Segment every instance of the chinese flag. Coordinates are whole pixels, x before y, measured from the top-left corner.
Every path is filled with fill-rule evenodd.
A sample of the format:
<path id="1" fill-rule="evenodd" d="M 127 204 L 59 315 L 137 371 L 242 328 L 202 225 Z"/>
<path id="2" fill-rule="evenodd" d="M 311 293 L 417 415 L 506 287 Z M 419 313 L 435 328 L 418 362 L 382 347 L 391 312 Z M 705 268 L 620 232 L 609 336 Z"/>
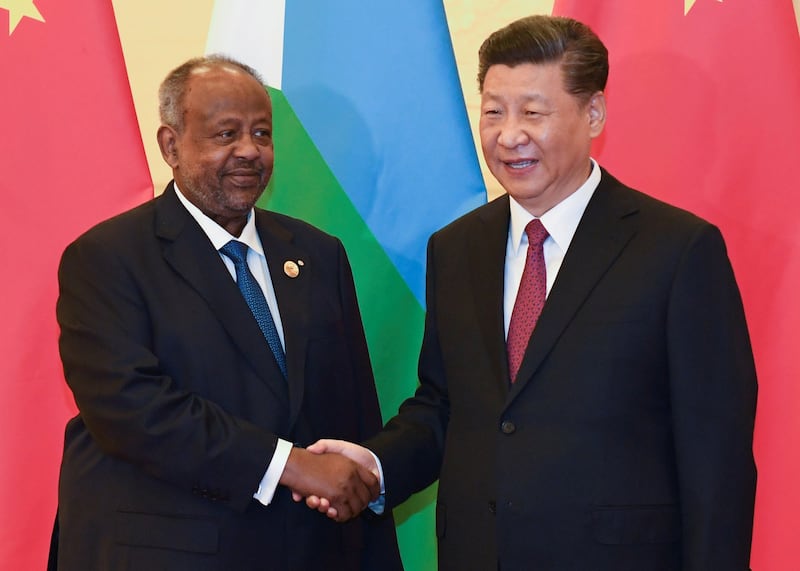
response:
<path id="1" fill-rule="evenodd" d="M 0 0 L 0 205 L 0 248 L 3 277 L 0 287 L 0 392 L 0 568 L 15 571 L 44 570 L 57 501 L 57 482 L 65 422 L 76 410 L 65 383 L 57 350 L 57 326 L 55 318 L 58 261 L 65 246 L 88 227 L 152 196 L 152 187 L 139 132 L 110 0 Z"/>
<path id="2" fill-rule="evenodd" d="M 796 168 L 800 165 L 800 35 L 792 0 L 666 0 L 599 2 L 588 0 L 556 0 L 554 14 L 572 16 L 590 25 L 609 48 L 611 69 L 607 92 L 609 116 L 605 134 L 594 151 L 600 162 L 628 184 L 701 215 L 721 227 L 743 296 L 759 375 L 759 397 L 755 441 L 758 483 L 751 567 L 756 571 L 794 571 L 800 569 L 797 531 L 800 527 L 800 350 L 800 246 L 800 185 Z"/>

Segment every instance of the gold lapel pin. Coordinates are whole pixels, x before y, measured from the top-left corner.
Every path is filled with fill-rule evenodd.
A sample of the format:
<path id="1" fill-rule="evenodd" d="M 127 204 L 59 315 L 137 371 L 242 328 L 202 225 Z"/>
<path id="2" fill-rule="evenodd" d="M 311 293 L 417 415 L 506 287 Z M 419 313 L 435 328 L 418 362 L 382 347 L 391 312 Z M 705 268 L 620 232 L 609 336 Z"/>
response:
<path id="1" fill-rule="evenodd" d="M 287 260 L 284 264 L 283 268 L 286 275 L 291 278 L 295 278 L 298 277 L 300 271 L 297 263 L 291 260 Z M 299 265 L 303 265 L 302 260 L 301 260 Z"/>

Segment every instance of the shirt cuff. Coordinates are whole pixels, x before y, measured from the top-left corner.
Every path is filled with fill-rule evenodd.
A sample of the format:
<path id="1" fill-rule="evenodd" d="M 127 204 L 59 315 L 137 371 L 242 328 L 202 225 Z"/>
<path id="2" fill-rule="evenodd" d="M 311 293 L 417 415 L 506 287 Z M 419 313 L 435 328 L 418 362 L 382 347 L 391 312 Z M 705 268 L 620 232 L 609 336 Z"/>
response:
<path id="1" fill-rule="evenodd" d="M 381 462 L 377 456 L 371 451 L 367 449 L 367 450 L 373 457 L 377 466 L 379 474 L 378 474 L 380 486 L 380 496 L 375 500 L 368 504 L 368 508 L 377 515 L 383 515 L 385 508 L 385 491 L 384 476 Z"/>
<path id="2" fill-rule="evenodd" d="M 271 461 L 259 485 L 258 489 L 253 497 L 265 506 L 270 504 L 272 500 L 292 448 L 293 444 L 285 440 L 279 438 Z"/>

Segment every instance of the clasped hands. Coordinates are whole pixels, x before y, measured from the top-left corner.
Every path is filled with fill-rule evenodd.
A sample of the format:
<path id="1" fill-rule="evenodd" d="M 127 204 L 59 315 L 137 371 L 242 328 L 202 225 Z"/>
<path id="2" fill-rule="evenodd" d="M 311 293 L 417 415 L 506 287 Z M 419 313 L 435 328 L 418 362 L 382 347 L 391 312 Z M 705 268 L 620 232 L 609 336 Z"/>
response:
<path id="1" fill-rule="evenodd" d="M 368 450 L 360 446 L 346 441 L 322 439 L 305 449 L 296 447 L 292 449 L 281 479 L 280 483 L 291 489 L 293 498 L 297 503 L 304 500 L 307 506 L 324 514 L 338 522 L 345 522 L 357 516 L 373 501 L 377 499 L 380 493 L 379 471 L 374 458 Z"/>

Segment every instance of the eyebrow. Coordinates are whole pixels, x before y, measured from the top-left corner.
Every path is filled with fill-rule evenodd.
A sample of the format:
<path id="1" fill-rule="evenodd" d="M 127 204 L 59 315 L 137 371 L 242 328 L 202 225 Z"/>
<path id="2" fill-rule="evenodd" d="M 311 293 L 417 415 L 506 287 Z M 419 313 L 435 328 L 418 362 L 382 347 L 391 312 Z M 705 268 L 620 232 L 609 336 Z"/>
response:
<path id="1" fill-rule="evenodd" d="M 526 94 L 521 97 L 525 102 L 533 101 L 534 102 L 549 103 L 550 99 L 543 95 L 539 93 L 534 93 L 530 94 Z M 504 95 L 499 93 L 487 92 L 486 91 L 482 93 L 482 97 L 494 100 L 504 100 L 508 98 Z"/>
<path id="2" fill-rule="evenodd" d="M 239 125 L 245 123 L 239 118 L 228 116 L 224 116 L 212 122 L 215 126 L 234 126 Z M 254 123 L 260 123 L 271 124 L 272 122 L 271 117 L 267 115 L 262 116 L 262 117 L 255 119 Z"/>

